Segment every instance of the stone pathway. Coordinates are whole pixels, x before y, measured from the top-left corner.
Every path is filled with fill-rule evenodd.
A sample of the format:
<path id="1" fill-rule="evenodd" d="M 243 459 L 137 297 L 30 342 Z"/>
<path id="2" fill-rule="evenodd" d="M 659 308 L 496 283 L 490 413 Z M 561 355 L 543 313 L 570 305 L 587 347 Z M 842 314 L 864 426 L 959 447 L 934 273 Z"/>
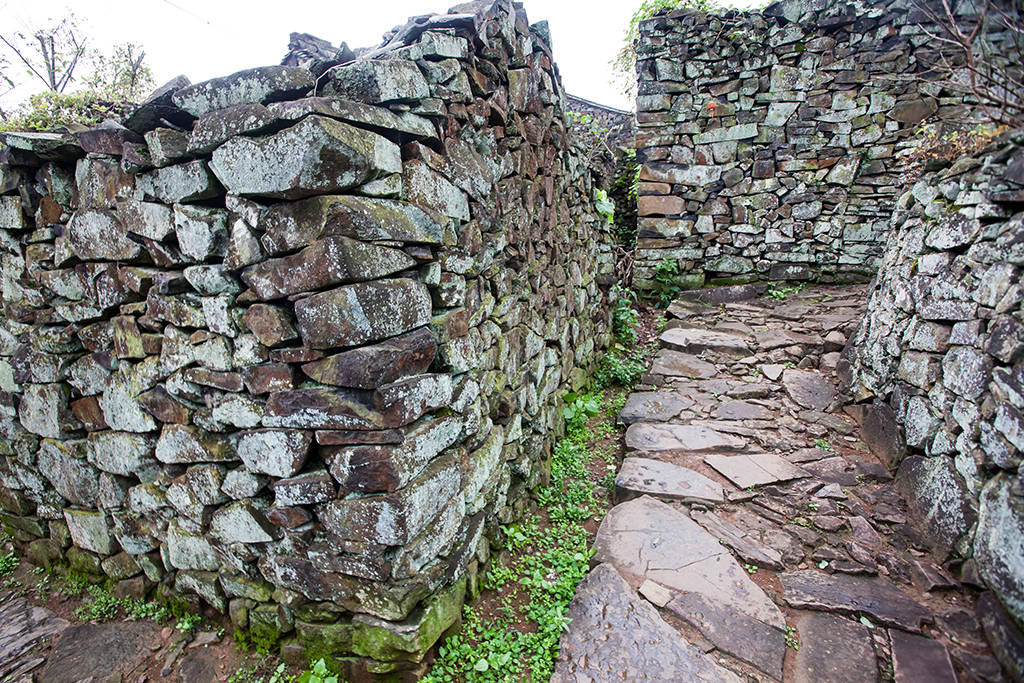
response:
<path id="1" fill-rule="evenodd" d="M 619 420 L 627 426 L 625 458 L 616 479 L 616 505 L 603 520 L 595 541 L 594 569 L 577 590 L 554 679 L 560 683 L 609 680 L 792 681 L 818 682 L 1004 680 L 982 636 L 972 592 L 934 562 L 907 521 L 907 509 L 887 470 L 865 444 L 838 391 L 835 371 L 843 346 L 864 312 L 866 287 L 809 287 L 782 300 L 752 297 L 751 287 L 701 291 L 705 301 L 676 301 L 668 310 L 668 323 L 650 372 L 626 403 Z"/>

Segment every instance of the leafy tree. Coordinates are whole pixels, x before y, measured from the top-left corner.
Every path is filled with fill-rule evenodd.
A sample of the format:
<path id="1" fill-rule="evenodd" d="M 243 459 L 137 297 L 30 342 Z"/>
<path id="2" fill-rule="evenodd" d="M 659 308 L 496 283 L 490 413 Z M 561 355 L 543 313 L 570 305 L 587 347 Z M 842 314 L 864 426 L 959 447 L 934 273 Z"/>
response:
<path id="1" fill-rule="evenodd" d="M 74 15 L 70 15 L 59 22 L 27 34 L 17 33 L 6 36 L 0 34 L 0 39 L 26 69 L 28 75 L 45 87 L 44 91 L 33 95 L 13 113 L 0 112 L 0 128 L 8 130 L 43 130 L 80 125 L 90 125 L 125 112 L 127 105 L 141 99 L 154 85 L 149 67 L 144 63 L 145 52 L 139 45 L 130 42 L 116 45 L 110 54 L 87 50 L 88 40 Z M 8 61 L 0 62 L 0 84 L 14 85 L 3 68 Z M 81 87 L 68 87 L 77 82 Z"/>
<path id="2" fill-rule="evenodd" d="M 145 52 L 139 45 L 131 42 L 115 45 L 112 52 L 109 56 L 96 52 L 92 58 L 92 72 L 82 80 L 88 91 L 113 102 L 137 102 L 152 90 L 155 84 L 149 67 L 144 64 Z"/>
<path id="3" fill-rule="evenodd" d="M 75 71 L 86 54 L 87 40 L 82 37 L 76 16 L 70 15 L 57 23 L 34 31 L 31 35 L 21 32 L 17 32 L 8 36 L 0 34 L 0 38 L 27 69 L 28 73 L 36 78 L 50 91 L 62 93 L 73 80 Z"/>

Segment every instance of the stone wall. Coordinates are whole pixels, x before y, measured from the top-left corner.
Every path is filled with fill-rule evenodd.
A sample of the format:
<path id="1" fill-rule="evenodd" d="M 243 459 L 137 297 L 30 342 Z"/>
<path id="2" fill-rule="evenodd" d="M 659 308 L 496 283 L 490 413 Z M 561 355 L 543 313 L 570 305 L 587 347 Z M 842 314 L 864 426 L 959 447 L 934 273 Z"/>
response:
<path id="1" fill-rule="evenodd" d="M 927 72 L 934 44 L 918 24 L 922 14 L 904 0 L 863 1 L 787 0 L 758 11 L 717 15 L 684 10 L 641 21 L 638 40 L 637 157 L 643 165 L 639 194 L 639 235 L 635 276 L 637 287 L 649 286 L 655 268 L 666 259 L 679 265 L 684 285 L 820 276 L 825 281 L 867 279 L 877 268 L 899 184 L 900 152 L 923 121 L 966 118 L 961 96 L 943 90 Z"/>
<path id="2" fill-rule="evenodd" d="M 591 173 L 569 134 L 565 98 L 549 48 L 517 4 L 500 0 L 460 6 L 447 15 L 419 16 L 374 50 L 314 59 L 320 78 L 297 66 L 264 67 L 193 85 L 176 78 L 124 121 L 77 133 L 7 134 L 0 164 L 3 320 L 0 324 L 0 520 L 32 560 L 45 564 L 64 558 L 76 569 L 110 577 L 122 592 L 197 595 L 266 643 L 283 634 L 286 654 L 325 653 L 352 657 L 350 675 L 414 668 L 441 633 L 457 619 L 497 524 L 509 522 L 529 506 L 528 491 L 544 480 L 552 441 L 561 427 L 560 393 L 580 386 L 609 335 L 605 286 L 613 274 L 609 233 L 593 207 Z"/>
<path id="3" fill-rule="evenodd" d="M 977 156 L 960 159 L 947 168 L 927 174 L 898 198 L 880 271 L 862 324 L 847 346 L 843 370 L 853 398 L 863 403 L 856 411 L 871 447 L 886 457 L 911 504 L 909 520 L 940 554 L 969 558 L 962 571 L 965 582 L 980 577 L 1018 620 L 1024 624 L 1024 502 L 1020 470 L 1024 455 L 1024 213 L 1024 133 L 1007 134 Z"/>

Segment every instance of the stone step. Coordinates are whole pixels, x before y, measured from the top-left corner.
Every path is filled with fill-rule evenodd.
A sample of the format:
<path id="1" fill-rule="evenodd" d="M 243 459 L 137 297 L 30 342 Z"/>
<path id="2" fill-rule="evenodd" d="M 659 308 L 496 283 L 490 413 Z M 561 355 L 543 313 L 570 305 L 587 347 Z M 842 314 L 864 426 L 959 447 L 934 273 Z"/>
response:
<path id="1" fill-rule="evenodd" d="M 613 507 L 600 525 L 594 545 L 593 563 L 608 562 L 633 584 L 638 586 L 648 580 L 679 593 L 697 593 L 709 601 L 778 629 L 784 629 L 785 623 L 781 611 L 738 563 L 721 543 L 694 521 L 676 509 L 649 496 L 644 496 Z"/>
<path id="2" fill-rule="evenodd" d="M 698 354 L 705 352 L 712 352 L 732 356 L 747 356 L 751 353 L 750 342 L 746 339 L 738 335 L 724 332 L 702 329 L 686 328 L 673 328 L 665 331 L 660 337 L 660 341 L 663 347 L 673 350 L 687 353 Z"/>
<path id="3" fill-rule="evenodd" d="M 580 681 L 625 681 L 642 679 L 653 681 L 720 681 L 724 683 L 740 683 L 740 678 L 691 645 L 663 620 L 653 606 L 635 594 L 611 564 L 600 564 L 580 583 L 568 609 L 569 628 L 561 637 L 559 655 L 551 681 L 555 683 L 576 683 Z"/>
<path id="4" fill-rule="evenodd" d="M 652 459 L 636 457 L 629 457 L 624 460 L 615 480 L 615 497 L 617 501 L 622 502 L 644 495 L 650 495 L 660 499 L 715 504 L 725 502 L 723 487 L 707 477 L 691 469 Z"/>

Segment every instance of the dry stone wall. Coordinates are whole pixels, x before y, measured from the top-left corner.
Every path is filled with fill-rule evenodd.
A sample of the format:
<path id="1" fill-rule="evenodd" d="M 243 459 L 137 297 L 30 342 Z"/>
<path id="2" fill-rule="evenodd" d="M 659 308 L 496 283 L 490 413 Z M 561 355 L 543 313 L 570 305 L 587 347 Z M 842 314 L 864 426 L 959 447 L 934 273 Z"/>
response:
<path id="1" fill-rule="evenodd" d="M 966 581 L 984 580 L 1018 621 L 1024 623 L 1024 502 L 1020 469 L 1024 455 L 1024 198 L 1024 133 L 1007 134 L 976 157 L 968 157 L 923 177 L 898 198 L 883 259 L 864 320 L 845 351 L 843 369 L 853 398 L 862 402 L 857 414 L 875 451 L 885 454 L 911 505 L 908 519 L 941 555 L 955 554 L 967 560 L 963 573 Z"/>
<path id="2" fill-rule="evenodd" d="M 552 440 L 561 426 L 560 394 L 583 383 L 597 350 L 608 342 L 605 291 L 614 270 L 606 221 L 594 211 L 590 171 L 568 132 L 565 97 L 549 47 L 516 4 L 498 0 L 459 6 L 448 14 L 417 17 L 373 51 L 318 51 L 312 67 L 267 66 L 193 85 L 181 77 L 164 87 L 120 125 L 110 122 L 82 133 L 5 134 L 0 201 L 3 321 L 0 325 L 0 521 L 36 562 L 67 559 L 74 568 L 115 579 L 123 591 L 199 596 L 265 643 L 285 635 L 284 653 L 298 657 L 305 651 L 352 657 L 351 675 L 413 669 L 442 632 L 457 619 L 496 526 L 520 515 L 544 474 Z"/>
<path id="3" fill-rule="evenodd" d="M 719 15 L 683 10 L 641 21 L 638 40 L 637 155 L 642 167 L 639 188 L 639 233 L 635 274 L 637 287 L 650 287 L 656 267 L 666 260 L 678 265 L 683 285 L 821 276 L 826 281 L 866 279 L 876 271 L 900 181 L 899 154 L 922 121 L 966 118 L 961 95 L 944 91 L 927 73 L 934 43 L 919 25 L 922 15 L 903 0 L 871 2 L 785 0 L 760 11 Z"/>

